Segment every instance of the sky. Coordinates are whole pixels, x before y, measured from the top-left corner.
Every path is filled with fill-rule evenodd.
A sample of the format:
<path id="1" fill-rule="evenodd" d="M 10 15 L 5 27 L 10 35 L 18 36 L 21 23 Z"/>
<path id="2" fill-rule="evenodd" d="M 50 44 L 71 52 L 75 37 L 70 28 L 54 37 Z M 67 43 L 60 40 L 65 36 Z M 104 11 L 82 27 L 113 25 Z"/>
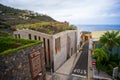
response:
<path id="1" fill-rule="evenodd" d="M 39 13 L 46 14 L 50 16 L 56 20 L 61 22 L 66 21 L 70 22 L 70 24 L 82 25 L 97 24 L 120 24 L 120 0 L 0 0 L 0 3 L 5 5 L 20 9 L 26 9 L 34 11 Z"/>

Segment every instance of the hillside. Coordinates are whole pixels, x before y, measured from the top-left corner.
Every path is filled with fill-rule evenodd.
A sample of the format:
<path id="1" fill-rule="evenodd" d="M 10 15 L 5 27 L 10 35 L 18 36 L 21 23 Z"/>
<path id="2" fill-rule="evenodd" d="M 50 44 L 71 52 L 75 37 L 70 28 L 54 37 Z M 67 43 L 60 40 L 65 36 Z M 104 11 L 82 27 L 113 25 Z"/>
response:
<path id="1" fill-rule="evenodd" d="M 42 14 L 37 13 L 29 10 L 24 10 L 16 9 L 2 5 L 1 3 L 0 6 L 0 22 L 2 22 L 6 23 L 10 25 L 22 24 L 27 23 L 33 23 L 43 21 L 56 21 L 54 19 L 49 16 Z"/>
<path id="2" fill-rule="evenodd" d="M 44 33 L 51 34 L 55 34 L 63 31 L 70 30 L 76 30 L 76 26 L 72 25 L 69 25 L 69 23 L 65 21 L 66 22 L 42 22 L 31 24 L 22 24 L 14 26 L 17 30 L 25 29 L 29 29 L 37 31 Z"/>
<path id="3" fill-rule="evenodd" d="M 13 32 L 11 31 L 16 30 L 10 26 L 14 26 L 20 24 L 26 24 L 35 23 L 43 21 L 47 22 L 46 21 L 48 22 L 49 20 L 49 22 L 54 21 L 56 21 L 54 19 L 49 16 L 44 14 L 40 14 L 29 10 L 24 10 L 16 9 L 2 5 L 1 3 L 0 6 L 0 32 L 2 31 L 9 32 Z"/>

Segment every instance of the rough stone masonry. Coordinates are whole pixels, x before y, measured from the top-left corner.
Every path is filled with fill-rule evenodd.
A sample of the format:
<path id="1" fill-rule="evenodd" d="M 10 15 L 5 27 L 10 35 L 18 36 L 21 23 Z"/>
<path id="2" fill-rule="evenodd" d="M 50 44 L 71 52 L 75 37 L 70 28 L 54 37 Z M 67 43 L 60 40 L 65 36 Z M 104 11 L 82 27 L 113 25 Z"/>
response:
<path id="1" fill-rule="evenodd" d="M 34 45 L 34 46 L 23 49 L 18 51 L 14 53 L 10 53 L 10 54 L 4 56 L 0 56 L 0 80 L 32 80 L 31 70 L 29 61 L 29 55 L 32 51 L 33 49 L 36 50 L 40 49 L 41 58 L 42 62 L 42 76 L 39 78 L 44 78 L 45 76 L 45 72 L 44 57 L 43 53 L 42 49 L 43 51 L 42 46 L 42 44 L 37 44 L 39 45 Z"/>

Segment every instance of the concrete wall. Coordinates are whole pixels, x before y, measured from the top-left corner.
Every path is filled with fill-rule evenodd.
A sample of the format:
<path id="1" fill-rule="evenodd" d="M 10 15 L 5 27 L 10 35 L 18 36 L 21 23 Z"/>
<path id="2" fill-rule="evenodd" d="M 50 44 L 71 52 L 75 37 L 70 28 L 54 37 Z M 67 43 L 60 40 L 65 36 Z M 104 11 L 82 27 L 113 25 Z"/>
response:
<path id="1" fill-rule="evenodd" d="M 77 52 L 77 32 L 75 31 L 73 32 L 69 32 L 68 31 L 67 36 L 69 36 L 71 40 L 70 43 L 71 44 L 70 47 L 70 53 L 71 51 L 70 55 L 71 55 Z M 75 50 L 75 48 L 76 48 L 76 49 Z"/>
<path id="2" fill-rule="evenodd" d="M 57 68 L 59 68 L 66 60 L 67 56 L 66 52 L 67 53 L 66 47 L 67 47 L 66 43 L 67 37 L 66 33 L 59 33 L 53 36 L 53 47 L 54 61 L 54 70 L 55 72 Z M 55 40 L 56 38 L 60 38 L 60 42 L 61 48 L 60 53 L 59 51 L 56 55 L 55 48 Z"/>
<path id="3" fill-rule="evenodd" d="M 37 40 L 40 40 L 38 38 L 40 35 L 42 41 L 44 37 L 45 38 L 49 39 L 53 36 L 51 35 L 50 35 L 36 31 L 27 29 L 23 29 L 23 30 L 14 31 L 13 35 L 14 34 L 20 34 L 20 37 L 24 39 L 29 39 L 28 34 L 31 34 L 32 38 L 32 40 L 36 40 L 34 38 L 35 34 L 37 36 Z"/>
<path id="4" fill-rule="evenodd" d="M 76 45 L 75 42 L 75 34 L 76 30 L 71 30 L 73 31 L 67 31 L 61 32 L 57 34 L 53 35 L 53 47 L 54 61 L 54 71 L 56 71 L 67 59 L 67 36 L 69 36 L 71 40 L 70 41 L 70 45 L 71 43 L 70 48 L 70 53 L 69 51 L 71 57 L 73 53 L 74 55 L 75 49 L 75 45 L 77 48 L 77 44 Z M 59 51 L 56 55 L 55 48 L 55 39 L 58 39 L 56 38 L 60 38 L 61 49 L 60 52 Z M 73 50 L 74 51 L 71 51 L 71 47 Z M 77 43 L 77 39 L 76 38 L 76 43 Z"/>
<path id="5" fill-rule="evenodd" d="M 82 29 L 79 27 L 77 27 L 77 47 L 78 51 L 81 45 L 80 44 L 80 42 L 83 40 L 79 37 L 82 35 L 81 31 L 82 33 Z"/>
<path id="6" fill-rule="evenodd" d="M 29 58 L 29 54 L 34 50 L 32 49 L 36 50 L 40 49 L 40 53 L 42 60 L 42 64 L 43 76 L 39 78 L 42 78 L 45 77 L 45 71 L 44 58 L 42 46 L 40 43 L 39 45 L 37 45 L 24 49 L 18 51 L 14 53 L 9 54 L 4 56 L 0 56 L 0 80 L 32 80 L 30 66 Z M 40 80 L 42 79 L 38 79 Z"/>
<path id="7" fill-rule="evenodd" d="M 70 49 L 69 52 L 70 56 L 76 52 L 77 44 L 77 30 L 71 30 L 65 31 L 52 35 L 47 34 L 32 30 L 18 30 L 20 31 L 15 31 L 14 34 L 20 34 L 21 38 L 28 39 L 29 39 L 28 34 L 31 34 L 33 41 L 34 39 L 34 35 L 39 36 L 40 36 L 43 41 L 43 38 L 45 38 L 46 52 L 48 56 L 48 48 L 47 39 L 51 40 L 50 41 L 50 53 L 51 61 L 50 65 L 52 62 L 53 69 L 54 71 L 60 67 L 67 59 L 67 52 L 68 42 L 67 44 L 68 40 L 67 38 L 69 35 L 70 41 L 70 47 L 69 45 Z M 58 39 L 56 38 L 60 38 L 60 47 L 61 45 L 60 50 L 61 51 L 56 54 L 55 51 L 55 39 Z M 47 57 L 47 62 L 49 62 L 48 59 Z"/>
<path id="8" fill-rule="evenodd" d="M 50 46 L 50 55 L 51 53 L 50 57 L 51 55 L 51 59 L 53 62 L 52 58 L 53 60 L 53 54 L 52 56 L 53 50 L 52 45 L 53 47 L 52 41 L 53 43 L 52 36 L 52 35 L 47 34 L 36 31 L 28 29 L 22 29 L 24 30 L 19 30 L 14 32 L 14 36 L 16 34 L 20 34 L 20 37 L 23 39 L 29 39 L 29 36 L 27 35 L 31 34 L 31 40 L 35 40 L 34 36 L 37 36 L 37 40 L 39 40 L 39 36 L 41 41 L 42 39 L 45 43 L 45 45 L 43 44 L 43 48 L 44 46 L 47 48 L 45 49 L 46 53 L 46 58 L 47 56 L 46 61 L 46 67 L 49 67 L 50 65 L 49 66 L 50 62 L 49 64 L 48 53 L 48 45 L 47 41 L 49 38 Z M 45 42 L 44 40 L 45 38 Z M 44 52 L 44 51 L 43 50 L 43 52 Z"/>

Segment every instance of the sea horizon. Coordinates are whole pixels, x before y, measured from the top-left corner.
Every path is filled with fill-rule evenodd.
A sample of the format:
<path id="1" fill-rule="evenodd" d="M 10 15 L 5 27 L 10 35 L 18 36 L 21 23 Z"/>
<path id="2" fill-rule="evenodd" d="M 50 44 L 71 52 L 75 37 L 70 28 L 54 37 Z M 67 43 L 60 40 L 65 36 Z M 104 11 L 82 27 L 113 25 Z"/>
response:
<path id="1" fill-rule="evenodd" d="M 104 24 L 100 25 L 102 24 L 98 25 L 100 24 L 93 24 L 91 25 L 77 25 L 78 28 L 81 28 L 82 31 L 91 31 L 89 32 L 96 31 L 100 31 L 113 30 L 120 30 L 120 24 L 110 24 L 112 25 L 108 24 L 102 25 Z"/>

